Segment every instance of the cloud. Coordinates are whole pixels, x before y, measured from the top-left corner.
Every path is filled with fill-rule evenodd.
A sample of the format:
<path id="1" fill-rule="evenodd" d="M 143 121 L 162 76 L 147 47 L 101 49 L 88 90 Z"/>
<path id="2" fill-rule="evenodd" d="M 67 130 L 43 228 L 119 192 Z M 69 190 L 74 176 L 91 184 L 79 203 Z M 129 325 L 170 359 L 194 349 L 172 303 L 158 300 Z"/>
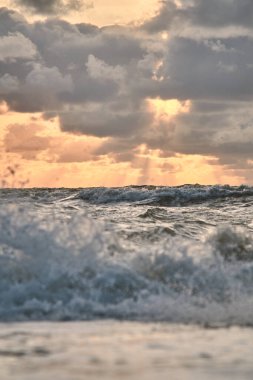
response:
<path id="1" fill-rule="evenodd" d="M 60 96 L 68 92 L 72 92 L 73 85 L 72 80 L 70 75 L 64 75 L 55 67 L 48 67 L 42 66 L 38 63 L 36 64 L 31 64 L 29 73 L 20 80 L 16 77 L 13 77 L 9 74 L 4 74 L 3 77 L 0 77 L 0 81 L 4 81 L 4 85 L 5 91 L 1 93 L 0 89 L 0 98 L 6 101 L 10 108 L 18 112 L 40 112 L 46 110 L 60 109 L 62 107 L 61 103 Z"/>
<path id="2" fill-rule="evenodd" d="M 60 122 L 62 130 L 76 132 L 99 137 L 124 137 L 135 136 L 142 130 L 149 125 L 153 115 L 144 110 L 136 109 L 133 105 L 129 110 L 126 106 L 122 109 L 114 109 L 118 105 L 114 103 L 110 104 L 105 105 L 98 105 L 88 110 L 80 110 L 60 113 Z"/>
<path id="3" fill-rule="evenodd" d="M 201 98 L 201 99 L 214 98 L 219 99 L 224 98 L 229 99 L 248 100 L 252 98 L 253 94 L 252 88 L 253 80 L 251 63 L 253 59 L 253 39 L 245 37 L 217 40 L 217 39 L 196 41 L 192 39 L 180 38 L 171 39 L 166 59 L 163 66 L 162 75 L 167 79 L 161 84 L 160 91 L 160 95 L 167 98 L 170 97 L 170 93 L 177 98 L 186 98 L 190 99 Z"/>
<path id="4" fill-rule="evenodd" d="M 193 21 L 191 22 L 198 25 L 214 27 L 224 27 L 233 25 L 247 27 L 252 28 L 253 14 L 253 4 L 251 0 L 215 0 L 211 1 L 205 0 L 194 0 L 193 5 L 185 8 L 185 17 Z"/>
<path id="5" fill-rule="evenodd" d="M 0 8 L 0 36 L 2 36 L 14 33 L 18 31 L 24 27 L 27 23 L 25 17 L 23 16 L 19 13 L 13 10 L 9 9 L 5 7 Z"/>
<path id="6" fill-rule="evenodd" d="M 0 96 L 2 95 L 3 97 L 8 94 L 15 92 L 17 92 L 19 88 L 19 83 L 17 78 L 12 76 L 8 74 L 3 74 L 5 75 L 0 76 Z"/>
<path id="7" fill-rule="evenodd" d="M 93 55 L 89 55 L 88 57 L 88 61 L 86 65 L 87 69 L 87 71 L 90 77 L 95 79 L 108 80 L 108 78 L 116 82 L 122 82 L 124 79 L 126 74 L 124 68 L 119 65 L 118 65 L 114 67 L 107 64 L 103 61 L 98 59 Z"/>
<path id="8" fill-rule="evenodd" d="M 178 31 L 190 26 L 194 26 L 212 29 L 217 28 L 239 27 L 253 29 L 253 2 L 250 0 L 194 0 L 191 1 L 185 0 L 178 1 L 174 0 L 164 0 L 160 9 L 154 17 L 144 23 L 142 27 L 151 33 L 156 33 L 165 30 L 171 30 L 175 29 Z"/>
<path id="9" fill-rule="evenodd" d="M 22 34 L 17 32 L 17 33 L 6 36 L 0 37 L 0 61 L 6 62 L 7 61 L 13 61 L 19 59 L 23 59 L 27 60 L 35 58 L 37 51 L 35 45 L 27 38 Z"/>
<path id="10" fill-rule="evenodd" d="M 78 143 L 68 139 L 68 145 L 62 140 L 45 140 L 38 130 L 32 134 L 23 126 L 12 128 L 5 142 L 9 149 L 23 155 L 27 153 L 35 159 L 43 153 L 63 162 L 93 160 L 105 155 L 115 162 L 136 162 L 148 168 L 150 163 L 146 158 L 137 160 L 140 146 L 157 153 L 162 160 L 180 154 L 216 157 L 212 164 L 219 162 L 230 169 L 243 170 L 249 166 L 248 162 L 253 159 L 253 113 L 252 109 L 253 91 L 253 38 L 250 34 L 252 3 L 244 0 L 240 3 L 234 0 L 206 1 L 202 0 L 182 1 L 179 7 L 179 1 L 164 1 L 159 14 L 141 26 L 100 28 L 89 24 L 72 24 L 58 18 L 29 23 L 18 13 L 4 8 L 0 10 L 0 102 L 5 102 L 12 112 L 41 112 L 45 118 L 58 117 L 62 132 L 94 137 L 100 141 L 95 148 L 86 150 L 84 141 Z M 164 100 L 177 99 L 181 102 L 189 100 L 190 108 L 167 117 L 160 115 L 150 106 L 152 99 Z M 21 129 L 28 138 L 22 142 L 23 149 L 19 148 L 14 135 L 22 139 Z M 169 37 L 163 39 L 159 32 L 172 27 Z M 200 29 L 201 33 L 193 35 L 193 27 Z M 181 21 L 183 29 L 181 34 L 178 27 Z M 234 32 L 240 27 L 240 37 Z M 30 142 L 31 150 L 25 145 L 26 141 Z"/>
<path id="11" fill-rule="evenodd" d="M 13 2 L 18 5 L 24 6 L 25 7 L 33 12 L 48 15 L 53 14 L 66 13 L 70 11 L 77 11 L 83 8 L 88 8 L 93 7 L 93 2 L 85 2 L 82 0 L 14 0 Z"/>
<path id="12" fill-rule="evenodd" d="M 70 75 L 62 75 L 57 67 L 46 67 L 36 64 L 27 76 L 26 79 L 26 84 L 29 89 L 35 89 L 39 88 L 40 92 L 45 90 L 52 93 L 53 92 L 57 93 L 71 91 L 73 87 L 72 79 Z"/>
<path id="13" fill-rule="evenodd" d="M 190 112 L 175 116 L 171 121 L 169 129 L 170 131 L 166 138 L 162 138 L 168 128 L 165 127 L 159 131 L 161 138 L 158 133 L 153 136 L 149 136 L 147 143 L 152 149 L 160 149 L 162 157 L 166 157 L 170 156 L 172 152 L 187 155 L 199 155 L 217 157 L 218 161 L 211 161 L 215 165 L 218 163 L 224 165 L 228 168 L 233 169 L 237 169 L 244 168 L 248 160 L 253 158 L 253 115 L 251 102 L 234 103 L 228 102 L 218 103 L 211 101 L 193 101 L 191 107 Z"/>
<path id="14" fill-rule="evenodd" d="M 31 124 L 26 125 L 14 124 L 8 127 L 8 131 L 4 139 L 5 146 L 6 152 L 16 153 L 20 154 L 22 158 L 33 160 L 36 159 L 39 153 L 44 150 L 47 149 L 50 141 L 49 137 L 39 136 L 39 133 L 44 129 L 40 126 L 35 124 L 29 125 Z"/>
<path id="15" fill-rule="evenodd" d="M 48 134 L 48 127 L 42 124 L 34 123 L 27 124 L 12 124 L 7 127 L 7 132 L 4 137 L 4 141 L 6 153 L 15 153 L 27 160 L 40 160 L 52 163 L 73 163 L 91 161 L 95 161 L 99 158 L 94 153 L 99 143 L 98 141 L 83 139 L 78 139 L 74 136 L 70 134 L 56 134 L 52 135 Z"/>

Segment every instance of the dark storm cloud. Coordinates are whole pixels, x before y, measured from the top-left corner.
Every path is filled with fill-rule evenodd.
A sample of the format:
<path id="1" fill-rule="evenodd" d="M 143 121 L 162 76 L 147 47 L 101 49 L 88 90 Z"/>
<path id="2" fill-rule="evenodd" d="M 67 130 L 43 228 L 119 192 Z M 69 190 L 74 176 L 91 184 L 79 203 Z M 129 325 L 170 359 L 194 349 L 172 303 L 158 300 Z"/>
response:
<path id="1" fill-rule="evenodd" d="M 93 6 L 92 2 L 86 2 L 82 0 L 13 0 L 13 3 L 19 5 L 26 7 L 27 9 L 37 13 L 48 15 L 53 14 L 65 13 L 69 11 L 76 11 L 81 9 L 85 7 L 91 7 Z"/>
<path id="2" fill-rule="evenodd" d="M 238 26 L 242 26 L 252 28 L 253 26 L 253 2 L 250 0 L 194 0 L 193 5 L 185 9 L 185 18 L 192 20 L 192 23 L 199 25 L 214 27 L 224 27 L 233 25 Z"/>
<path id="3" fill-rule="evenodd" d="M 244 100 L 252 98 L 253 94 L 253 69 L 252 65 L 253 59 L 253 40 L 245 37 L 232 39 L 195 41 L 190 39 L 178 38 L 172 41 L 169 49 L 167 58 L 164 65 L 164 76 L 171 79 L 167 83 L 168 92 L 175 90 L 178 98 L 187 98 L 191 99 L 198 98 L 220 98 Z M 167 97 L 165 87 L 163 96 Z"/>
<path id="4" fill-rule="evenodd" d="M 132 104 L 125 105 L 124 109 L 115 109 L 116 104 L 115 100 L 111 103 L 106 103 L 106 107 L 103 105 L 99 105 L 93 106 L 89 109 L 85 110 L 79 108 L 77 111 L 67 112 L 62 112 L 60 115 L 61 128 L 66 131 L 79 132 L 88 135 L 94 135 L 98 137 L 106 137 L 131 138 L 135 137 L 141 133 L 145 133 L 145 129 L 152 123 L 152 114 L 145 109 L 142 110 L 139 106 Z"/>
<path id="5" fill-rule="evenodd" d="M 18 31 L 22 31 L 24 29 L 27 24 L 26 19 L 20 14 L 19 13 L 9 9 L 5 7 L 1 7 L 3 8 L 0 8 L 0 36 L 7 35 L 10 33 L 14 33 Z"/>
<path id="6" fill-rule="evenodd" d="M 232 26 L 243 27 L 253 29 L 253 4 L 252 0 L 193 0 L 182 0 L 178 2 L 174 0 L 164 0 L 161 8 L 157 14 L 151 19 L 144 23 L 142 27 L 152 33 L 175 28 L 182 31 L 186 25 L 199 26 L 206 28 L 224 28 Z"/>
<path id="7" fill-rule="evenodd" d="M 161 66 L 158 73 L 158 81 L 152 81 L 142 78 L 136 83 L 135 90 L 139 96 L 160 97 L 164 99 L 171 99 L 175 98 L 183 100 L 188 99 L 205 99 L 249 101 L 253 98 L 253 39 L 247 37 L 220 39 L 209 39 L 195 40 L 188 38 L 175 37 L 170 40 Z"/>
<path id="8" fill-rule="evenodd" d="M 108 138 L 91 158 L 107 155 L 116 161 L 134 161 L 137 147 L 142 144 L 151 149 L 157 149 L 162 157 L 171 157 L 178 153 L 214 156 L 222 164 L 237 170 L 246 168 L 253 159 L 253 116 L 252 106 L 253 96 L 253 40 L 250 35 L 253 1 L 218 0 L 211 1 L 182 1 L 181 9 L 172 1 L 163 3 L 160 13 L 140 28 L 118 27 L 99 28 L 89 24 L 74 24 L 58 19 L 29 23 L 18 13 L 4 8 L 0 9 L 0 101 L 5 101 L 11 110 L 22 112 L 43 112 L 45 119 L 58 116 L 63 131 Z M 147 101 L 151 98 L 190 100 L 189 112 L 181 113 L 170 120 L 156 118 Z M 212 33 L 182 36 L 189 25 L 197 27 L 203 31 L 211 28 L 217 34 L 220 27 L 249 28 L 238 37 L 234 32 L 225 36 L 222 31 L 218 37 Z M 63 161 L 84 157 L 80 146 L 80 154 L 74 155 L 72 147 L 67 155 L 60 153 Z M 174 27 L 168 40 L 163 40 L 156 32 L 167 29 L 167 25 Z M 35 136 L 33 143 L 47 143 Z M 179 33 L 179 22 L 185 31 Z"/>

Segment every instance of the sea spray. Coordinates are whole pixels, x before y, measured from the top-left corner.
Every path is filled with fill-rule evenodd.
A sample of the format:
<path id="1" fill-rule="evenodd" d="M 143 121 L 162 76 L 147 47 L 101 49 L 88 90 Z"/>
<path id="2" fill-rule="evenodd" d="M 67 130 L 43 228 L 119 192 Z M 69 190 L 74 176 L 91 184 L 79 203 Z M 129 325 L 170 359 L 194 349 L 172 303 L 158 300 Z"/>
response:
<path id="1" fill-rule="evenodd" d="M 231 225 L 212 227 L 200 240 L 168 235 L 163 239 L 151 243 L 143 240 L 141 244 L 134 241 L 127 243 L 124 234 L 120 234 L 113 223 L 97 221 L 81 209 L 65 219 L 56 207 L 50 214 L 39 213 L 34 210 L 11 205 L 1 208 L 0 249 L 0 317 L 1 321 L 56 320 L 82 320 L 102 318 L 149 321 L 164 321 L 178 323 L 225 324 L 251 325 L 253 320 L 253 277 L 252 238 L 248 231 Z"/>

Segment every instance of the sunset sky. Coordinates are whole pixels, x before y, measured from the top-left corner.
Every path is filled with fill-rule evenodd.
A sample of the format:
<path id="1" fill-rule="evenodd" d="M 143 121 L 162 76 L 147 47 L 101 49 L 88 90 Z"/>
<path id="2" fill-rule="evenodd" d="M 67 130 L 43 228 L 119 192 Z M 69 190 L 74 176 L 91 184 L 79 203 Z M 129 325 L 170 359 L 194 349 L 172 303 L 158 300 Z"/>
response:
<path id="1" fill-rule="evenodd" d="M 0 186 L 65 187 L 142 185 L 178 185 L 186 183 L 217 184 L 253 184 L 253 1 L 249 0 L 59 0 L 1 0 L 0 17 L 0 161 L 1 169 Z"/>

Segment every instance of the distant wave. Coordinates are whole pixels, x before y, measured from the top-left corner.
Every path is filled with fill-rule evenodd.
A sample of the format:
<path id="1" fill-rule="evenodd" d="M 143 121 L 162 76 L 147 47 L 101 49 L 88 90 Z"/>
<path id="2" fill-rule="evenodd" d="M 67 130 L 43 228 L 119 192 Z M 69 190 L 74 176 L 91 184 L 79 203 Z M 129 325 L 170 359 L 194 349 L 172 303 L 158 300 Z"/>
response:
<path id="1" fill-rule="evenodd" d="M 81 190 L 75 197 L 82 199 L 87 202 L 97 204 L 101 204 L 125 202 L 139 204 L 146 204 L 162 206 L 179 206 L 216 200 L 227 198 L 236 198 L 249 197 L 253 196 L 253 187 L 243 186 L 218 186 L 185 185 L 178 187 L 165 187 L 145 186 L 135 187 L 113 188 L 89 188 Z"/>
<path id="2" fill-rule="evenodd" d="M 82 214 L 78 214 L 73 218 L 60 219 L 52 215 L 44 219 L 19 207 L 2 207 L 0 214 L 0 321 L 35 320 L 79 320 L 99 318 L 112 318 L 133 320 L 162 321 L 185 323 L 253 325 L 253 241 L 251 235 L 243 230 L 229 226 L 217 227 L 200 242 L 173 236 L 161 244 L 151 244 L 137 245 L 126 250 L 120 243 L 112 230 Z"/>

